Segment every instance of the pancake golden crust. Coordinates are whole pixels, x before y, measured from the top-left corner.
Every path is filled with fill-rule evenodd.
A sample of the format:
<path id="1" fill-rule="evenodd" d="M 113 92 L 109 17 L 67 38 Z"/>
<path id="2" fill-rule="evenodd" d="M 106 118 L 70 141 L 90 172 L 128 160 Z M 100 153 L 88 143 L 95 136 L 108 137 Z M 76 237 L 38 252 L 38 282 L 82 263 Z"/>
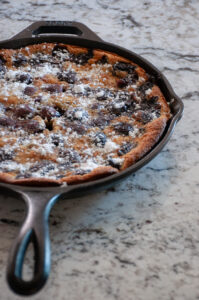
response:
<path id="1" fill-rule="evenodd" d="M 158 141 L 162 134 L 171 115 L 169 106 L 158 86 L 154 83 L 154 79 L 135 63 L 114 53 L 97 49 L 89 49 L 71 45 L 48 43 L 27 46 L 18 50 L 6 49 L 0 49 L 0 181 L 14 184 L 38 186 L 46 186 L 81 183 L 108 176 L 121 171 L 132 165 L 145 155 Z"/>

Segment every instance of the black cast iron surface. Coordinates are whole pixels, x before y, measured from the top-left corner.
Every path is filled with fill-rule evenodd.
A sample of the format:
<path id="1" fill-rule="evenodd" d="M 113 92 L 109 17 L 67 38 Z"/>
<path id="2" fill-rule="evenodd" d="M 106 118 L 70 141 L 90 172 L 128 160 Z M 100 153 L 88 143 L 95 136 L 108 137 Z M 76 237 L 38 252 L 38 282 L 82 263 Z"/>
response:
<path id="1" fill-rule="evenodd" d="M 160 88 L 169 104 L 172 112 L 172 117 L 169 122 L 162 137 L 149 153 L 132 166 L 117 174 L 90 182 L 71 186 L 47 187 L 27 187 L 0 183 L 2 192 L 11 192 L 14 197 L 23 199 L 27 207 L 27 214 L 11 250 L 8 262 L 7 273 L 7 280 L 11 289 L 15 292 L 22 295 L 32 295 L 41 289 L 47 280 L 50 270 L 50 247 L 48 225 L 48 218 L 51 208 L 58 199 L 82 196 L 91 192 L 95 192 L 101 189 L 105 189 L 139 169 L 146 164 L 159 153 L 168 141 L 178 120 L 181 118 L 183 111 L 183 103 L 174 92 L 166 78 L 157 68 L 140 56 L 128 50 L 103 41 L 93 32 L 89 28 L 82 24 L 77 22 L 63 21 L 43 21 L 36 22 L 12 38 L 8 40 L 0 42 L 0 48 L 12 48 L 14 49 L 37 43 L 48 42 L 59 42 L 91 48 L 101 49 L 116 53 L 133 61 L 145 69 L 147 72 L 155 77 L 156 83 Z M 32 241 L 35 253 L 34 277 L 29 281 L 23 280 L 22 272 L 25 254 L 28 246 Z"/>

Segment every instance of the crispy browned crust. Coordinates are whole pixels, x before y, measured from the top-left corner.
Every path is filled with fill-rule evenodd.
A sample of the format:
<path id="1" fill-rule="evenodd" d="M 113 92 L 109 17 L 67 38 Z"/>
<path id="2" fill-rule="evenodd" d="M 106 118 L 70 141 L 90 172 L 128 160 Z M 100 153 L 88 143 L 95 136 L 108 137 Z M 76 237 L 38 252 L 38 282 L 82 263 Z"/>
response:
<path id="1" fill-rule="evenodd" d="M 124 161 L 123 165 L 121 169 L 123 170 L 134 164 L 136 162 L 142 157 L 156 144 L 163 132 L 166 126 L 167 121 L 166 117 L 163 116 L 159 118 L 150 123 L 146 126 L 146 131 L 144 135 L 139 139 L 136 141 L 138 142 L 138 146 L 125 155 L 124 156 Z"/>
<path id="2" fill-rule="evenodd" d="M 67 184 L 76 184 L 84 182 L 86 182 L 98 179 L 112 175 L 118 173 L 118 170 L 115 168 L 107 166 L 108 167 L 104 166 L 103 167 L 99 167 L 95 169 L 89 173 L 82 175 L 73 175 L 66 177 L 62 178 L 62 182 L 67 182 Z"/>
<path id="3" fill-rule="evenodd" d="M 136 147 L 126 154 L 121 157 L 125 159 L 120 170 L 124 170 L 132 165 L 144 156 L 148 152 L 149 152 L 158 141 L 162 134 L 170 117 L 170 109 L 167 102 L 158 86 L 155 85 L 152 90 L 151 96 L 159 96 L 158 102 L 161 103 L 161 116 L 144 126 L 145 132 L 141 137 L 136 139 L 137 145 Z M 108 166 L 103 166 L 95 169 L 89 173 L 82 175 L 70 175 L 57 180 L 45 178 L 37 178 L 15 179 L 15 174 L 7 173 L 0 173 L 0 182 L 12 184 L 32 186 L 58 186 L 65 183 L 71 185 L 90 181 L 112 175 L 119 172 L 118 169 Z M 94 63 L 105 55 L 109 58 L 109 63 L 113 64 L 118 61 L 128 62 L 136 66 L 136 70 L 139 75 L 145 79 L 147 79 L 146 72 L 140 67 L 131 61 L 116 54 L 106 51 L 96 49 L 93 51 L 94 57 L 89 60 L 90 64 Z M 27 55 L 40 51 L 44 44 L 46 44 L 46 53 L 50 53 L 55 45 L 54 43 L 42 44 L 28 45 L 28 50 L 24 48 L 21 52 Z M 87 49 L 82 47 L 60 44 L 68 49 L 72 53 L 76 54 L 78 53 L 87 52 Z M 14 50 L 8 49 L 1 49 L 0 53 L 8 62 L 8 68 L 12 64 L 10 57 Z M 7 101 L 7 105 L 14 103 L 19 100 L 13 97 Z M 49 76 L 46 79 L 48 83 L 55 83 L 56 79 Z"/>
<path id="4" fill-rule="evenodd" d="M 45 178 L 35 178 L 19 179 L 15 179 L 14 176 L 7 173 L 0 173 L 0 182 L 12 184 L 28 186 L 58 186 L 62 184 L 62 182 L 58 180 L 56 180 Z"/>
<path id="5" fill-rule="evenodd" d="M 95 169 L 91 172 L 83 175 L 73 175 L 66 177 L 62 178 L 61 180 L 57 180 L 41 178 L 36 178 L 18 179 L 14 179 L 14 176 L 11 175 L 7 173 L 0 173 L 0 182 L 2 182 L 12 184 L 28 186 L 58 186 L 64 183 L 66 183 L 72 185 L 80 183 L 98 179 L 112 175 L 119 172 L 116 168 L 115 168 L 107 166 L 104 167 L 99 167 Z"/>

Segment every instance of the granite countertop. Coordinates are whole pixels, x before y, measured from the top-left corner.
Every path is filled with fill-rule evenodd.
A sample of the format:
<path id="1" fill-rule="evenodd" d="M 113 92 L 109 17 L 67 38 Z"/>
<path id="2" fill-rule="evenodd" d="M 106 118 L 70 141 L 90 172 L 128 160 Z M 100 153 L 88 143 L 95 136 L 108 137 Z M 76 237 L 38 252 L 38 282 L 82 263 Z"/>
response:
<path id="1" fill-rule="evenodd" d="M 199 299 L 199 200 L 199 128 L 198 124 L 199 102 L 199 1 L 171 0 L 160 1 L 120 0 L 86 0 L 72 1 L 54 0 L 42 1 L 2 0 L 0 8 L 0 39 L 9 38 L 36 20 L 74 20 L 85 23 L 103 39 L 132 50 L 149 60 L 165 74 L 177 94 L 183 99 L 185 107 L 184 116 L 177 126 L 168 144 L 158 156 L 146 166 L 113 188 L 106 191 L 81 198 L 63 201 L 56 204 L 51 213 L 50 226 L 52 261 L 51 273 L 48 282 L 41 292 L 31 298 L 35 300 L 64 299 L 74 300 L 87 299 L 98 300 L 105 299 L 148 300 Z M 15 295 L 9 290 L 5 280 L 6 265 L 9 251 L 24 215 L 24 204 L 2 194 L 0 201 L 0 298 L 4 300 L 25 299 Z M 31 259 L 27 256 L 27 275 L 31 267 Z"/>

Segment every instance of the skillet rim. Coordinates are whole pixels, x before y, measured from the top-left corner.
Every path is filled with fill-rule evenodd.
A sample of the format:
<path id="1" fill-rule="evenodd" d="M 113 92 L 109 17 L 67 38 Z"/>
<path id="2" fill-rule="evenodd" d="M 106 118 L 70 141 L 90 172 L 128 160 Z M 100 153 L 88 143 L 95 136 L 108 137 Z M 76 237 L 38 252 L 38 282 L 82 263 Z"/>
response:
<path id="1" fill-rule="evenodd" d="M 45 42 L 56 42 L 77 45 L 95 49 L 102 49 L 107 51 L 114 52 L 133 61 L 142 67 L 156 78 L 157 85 L 159 86 L 164 96 L 169 104 L 172 111 L 172 116 L 167 125 L 162 136 L 152 149 L 144 155 L 141 159 L 131 166 L 126 169 L 115 174 L 88 182 L 85 182 L 72 185 L 63 184 L 58 186 L 47 187 L 37 186 L 28 186 L 0 182 L 0 186 L 12 189 L 13 190 L 25 191 L 56 192 L 60 194 L 66 192 L 76 190 L 80 191 L 87 190 L 98 189 L 103 186 L 103 190 L 109 185 L 111 185 L 135 172 L 152 160 L 162 149 L 168 141 L 174 129 L 176 124 L 182 117 L 184 105 L 181 99 L 177 96 L 166 77 L 151 62 L 134 52 L 123 47 L 110 43 L 104 41 L 96 38 L 82 38 L 78 36 L 68 36 L 55 34 L 51 35 L 25 37 L 19 38 L 20 33 L 15 37 L 0 42 L 0 49 L 4 48 L 17 49 L 32 44 L 37 44 Z"/>

